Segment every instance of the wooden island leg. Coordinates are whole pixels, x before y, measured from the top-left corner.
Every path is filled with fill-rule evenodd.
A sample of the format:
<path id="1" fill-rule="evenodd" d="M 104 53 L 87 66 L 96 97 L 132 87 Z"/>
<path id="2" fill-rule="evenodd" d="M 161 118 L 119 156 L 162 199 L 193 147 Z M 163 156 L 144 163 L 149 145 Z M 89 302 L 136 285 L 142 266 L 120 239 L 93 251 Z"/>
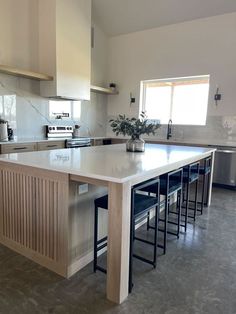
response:
<path id="1" fill-rule="evenodd" d="M 129 263 L 130 235 L 130 218 L 131 196 L 131 187 L 130 183 L 119 184 L 117 183 L 109 183 L 109 208 L 108 237 L 107 280 L 107 297 L 109 300 L 119 304 L 123 302 L 127 298 L 128 294 Z"/>

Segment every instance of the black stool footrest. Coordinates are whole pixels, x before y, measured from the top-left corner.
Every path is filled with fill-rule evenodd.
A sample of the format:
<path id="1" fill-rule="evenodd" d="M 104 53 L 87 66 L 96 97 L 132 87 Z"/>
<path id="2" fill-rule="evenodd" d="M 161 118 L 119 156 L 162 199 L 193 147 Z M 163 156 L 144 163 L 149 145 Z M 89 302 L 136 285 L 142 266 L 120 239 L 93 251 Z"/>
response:
<path id="1" fill-rule="evenodd" d="M 136 240 L 147 244 L 154 245 L 156 244 L 152 242 L 138 237 L 134 237 L 135 241 Z"/>
<path id="2" fill-rule="evenodd" d="M 167 231 L 167 233 L 178 237 L 178 233 L 173 232 L 171 231 Z M 164 230 L 159 228 L 158 231 L 162 232 L 166 232 Z"/>
<path id="3" fill-rule="evenodd" d="M 155 268 L 156 266 L 155 262 L 153 262 L 141 256 L 134 254 L 133 253 L 133 257 L 147 263 L 151 265 Z"/>
<path id="4" fill-rule="evenodd" d="M 100 271 L 106 274 L 107 272 L 108 271 L 104 268 L 98 265 L 96 265 L 95 269 Z"/>
<path id="5" fill-rule="evenodd" d="M 97 246 L 96 251 L 98 252 L 104 248 L 107 247 L 107 242 L 99 246 Z"/>
<path id="6" fill-rule="evenodd" d="M 107 241 L 107 236 L 104 237 L 97 241 L 97 245 L 98 245 L 106 241 Z"/>
<path id="7" fill-rule="evenodd" d="M 179 215 L 179 213 L 177 212 L 169 211 L 169 213 L 177 215 Z"/>
<path id="8" fill-rule="evenodd" d="M 189 218 L 195 219 L 195 217 L 190 215 L 187 216 Z M 186 215 L 187 214 L 182 214 L 182 216 L 186 217 Z"/>

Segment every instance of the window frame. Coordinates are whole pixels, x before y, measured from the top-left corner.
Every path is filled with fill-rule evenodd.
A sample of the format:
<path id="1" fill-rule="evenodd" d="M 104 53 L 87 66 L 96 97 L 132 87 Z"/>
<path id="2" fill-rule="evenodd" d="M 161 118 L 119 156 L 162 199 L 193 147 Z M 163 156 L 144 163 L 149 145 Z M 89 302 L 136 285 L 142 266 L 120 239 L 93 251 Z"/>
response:
<path id="1" fill-rule="evenodd" d="M 166 83 L 182 82 L 185 81 L 185 82 L 190 81 L 188 82 L 194 81 L 202 81 L 207 80 L 209 85 L 208 92 L 208 96 L 206 112 L 206 116 L 205 123 L 203 124 L 187 124 L 173 123 L 173 125 L 186 126 L 205 126 L 206 124 L 208 109 L 209 102 L 210 86 L 210 73 L 205 75 L 192 76 L 184 77 L 170 78 L 160 79 L 144 80 L 140 82 L 140 99 L 139 114 L 146 111 L 145 105 L 146 95 L 146 85 L 154 83 L 160 84 L 161 82 Z M 169 113 L 170 111 L 169 120 L 173 120 L 173 107 L 174 93 L 174 89 L 177 84 L 171 84 L 171 97 L 170 108 Z M 169 123 L 161 123 L 162 120 L 150 118 L 149 121 L 156 121 L 160 122 L 162 125 L 166 125 Z M 185 85 L 187 84 L 183 84 L 181 85 Z M 194 83 L 197 84 L 199 83 Z"/>

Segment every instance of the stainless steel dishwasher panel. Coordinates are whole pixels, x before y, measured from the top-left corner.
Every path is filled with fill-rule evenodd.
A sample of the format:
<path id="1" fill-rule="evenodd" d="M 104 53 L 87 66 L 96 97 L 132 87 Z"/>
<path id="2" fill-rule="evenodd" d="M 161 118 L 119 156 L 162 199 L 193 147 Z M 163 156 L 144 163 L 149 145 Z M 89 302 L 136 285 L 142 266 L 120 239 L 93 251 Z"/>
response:
<path id="1" fill-rule="evenodd" d="M 236 150 L 235 148 L 231 149 L 220 149 L 218 148 L 215 154 L 214 173 L 213 179 L 213 183 L 229 186 L 234 187 L 236 187 Z"/>

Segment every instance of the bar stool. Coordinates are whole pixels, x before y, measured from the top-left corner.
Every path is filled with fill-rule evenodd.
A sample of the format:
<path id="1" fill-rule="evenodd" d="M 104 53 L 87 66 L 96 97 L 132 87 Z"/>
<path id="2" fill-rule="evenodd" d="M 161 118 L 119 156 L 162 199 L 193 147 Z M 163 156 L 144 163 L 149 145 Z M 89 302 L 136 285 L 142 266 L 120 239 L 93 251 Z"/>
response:
<path id="1" fill-rule="evenodd" d="M 176 236 L 179 238 L 181 218 L 182 191 L 183 169 L 181 168 L 176 170 L 160 176 L 160 195 L 162 195 L 166 198 L 160 203 L 160 207 L 164 203 L 164 219 L 158 218 L 158 226 L 160 221 L 164 223 L 163 228 L 158 228 L 158 232 L 159 231 L 164 233 L 163 245 L 159 244 L 158 243 L 158 247 L 162 248 L 165 255 L 167 247 L 167 234 L 171 234 Z M 173 194 L 177 194 L 176 211 L 170 211 L 170 203 L 171 197 L 175 195 Z M 142 190 L 150 194 L 155 194 L 154 186 L 149 186 Z M 177 230 L 175 232 L 168 230 L 168 224 L 177 225 Z M 150 215 L 148 212 L 147 221 L 147 229 L 154 229 L 154 227 L 150 225 Z M 176 222 L 169 218 L 170 214 L 174 214 L 177 215 L 177 222 Z"/>
<path id="2" fill-rule="evenodd" d="M 193 219 L 196 220 L 197 206 L 198 188 L 199 172 L 200 162 L 196 162 L 183 167 L 183 179 L 184 191 L 183 196 L 184 194 L 183 200 L 183 204 L 184 204 L 185 201 L 185 206 L 183 205 L 183 206 L 185 209 L 185 213 L 181 214 L 185 217 L 184 224 L 180 225 L 185 228 L 185 233 L 187 230 L 188 217 Z M 189 196 L 191 185 L 194 184 L 195 182 L 195 188 L 194 199 L 193 204 L 194 202 L 194 206 L 193 208 L 189 207 Z M 193 215 L 189 215 L 189 209 L 194 211 Z M 186 199 L 185 196 L 185 192 L 186 194 Z"/>
<path id="3" fill-rule="evenodd" d="M 154 268 L 156 267 L 157 253 L 157 240 L 158 228 L 159 206 L 159 197 L 160 183 L 159 178 L 155 178 L 134 186 L 131 191 L 131 210 L 130 233 L 130 250 L 129 273 L 129 292 L 131 292 L 133 284 L 132 283 L 132 277 L 133 257 L 134 257 L 146 263 L 151 264 Z M 108 209 L 108 194 L 98 198 L 94 200 L 95 210 L 94 233 L 94 260 L 93 267 L 94 271 L 99 270 L 106 273 L 106 269 L 98 265 L 97 259 L 98 257 L 98 252 L 107 246 L 107 236 L 106 236 L 98 240 L 98 209 L 102 208 L 106 210 Z M 155 208 L 155 225 L 154 242 L 150 241 L 135 236 L 135 223 L 140 222 L 140 218 L 146 217 L 146 214 L 153 208 Z M 149 245 L 153 246 L 153 257 L 151 260 L 137 254 L 134 254 L 133 249 L 133 243 L 135 239 Z M 153 185 L 155 188 L 155 196 L 140 194 L 140 189 L 144 188 L 150 186 L 148 185 Z"/>
<path id="4" fill-rule="evenodd" d="M 205 158 L 199 168 L 199 175 L 202 176 L 202 182 L 201 197 L 201 201 L 199 202 L 198 200 L 197 204 L 201 206 L 197 208 L 197 212 L 198 210 L 202 216 L 203 212 L 204 204 L 206 207 L 207 203 L 206 201 L 205 203 L 205 199 L 208 199 L 209 187 L 211 171 L 211 164 L 212 160 L 211 156 L 206 158 Z M 206 196 L 205 193 L 205 192 L 207 192 Z M 197 171 L 197 169 L 194 170 Z M 205 187 L 207 186 L 207 188 Z M 192 202 L 191 200 L 190 202 Z M 207 185 L 206 184 L 207 182 Z"/>

